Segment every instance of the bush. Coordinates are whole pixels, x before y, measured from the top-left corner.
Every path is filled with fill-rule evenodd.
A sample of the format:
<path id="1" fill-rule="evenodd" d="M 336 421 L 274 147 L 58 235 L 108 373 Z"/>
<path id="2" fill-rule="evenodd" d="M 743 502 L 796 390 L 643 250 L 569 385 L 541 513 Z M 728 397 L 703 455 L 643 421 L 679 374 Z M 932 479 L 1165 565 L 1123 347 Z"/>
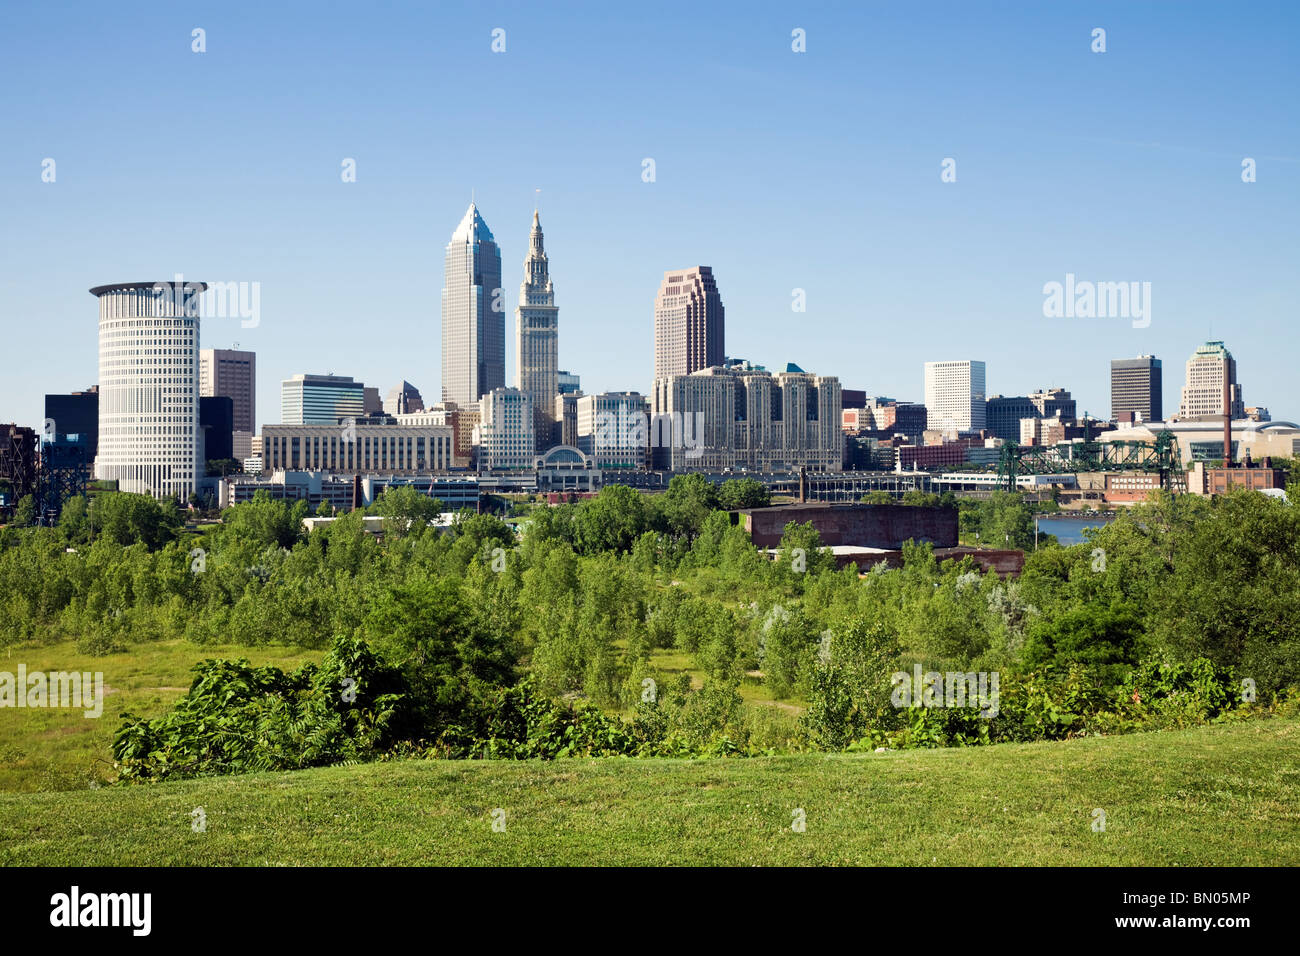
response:
<path id="1" fill-rule="evenodd" d="M 308 664 L 288 675 L 272 666 L 253 668 L 245 661 L 206 660 L 194 666 L 196 676 L 190 690 L 169 713 L 152 721 L 126 714 L 111 747 L 122 779 L 137 781 L 304 768 L 372 758 L 394 741 L 392 732 L 408 699 L 399 673 L 383 665 L 362 641 L 338 638 L 319 667 Z"/>

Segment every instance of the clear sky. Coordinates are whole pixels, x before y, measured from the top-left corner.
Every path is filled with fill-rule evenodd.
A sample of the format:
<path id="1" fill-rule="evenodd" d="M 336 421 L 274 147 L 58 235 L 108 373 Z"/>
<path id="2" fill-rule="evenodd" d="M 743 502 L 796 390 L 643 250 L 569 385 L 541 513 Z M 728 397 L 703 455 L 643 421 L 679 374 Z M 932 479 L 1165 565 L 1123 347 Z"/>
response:
<path id="1" fill-rule="evenodd" d="M 1109 414 L 1109 359 L 1153 352 L 1165 362 L 1165 410 L 1175 409 L 1186 359 L 1207 337 L 1225 340 L 1237 359 L 1247 405 L 1266 404 L 1277 418 L 1300 419 L 1296 306 L 1300 282 L 1300 5 L 1289 3 L 589 3 L 8 3 L 0 36 L 0 418 L 40 426 L 44 395 L 95 383 L 97 311 L 89 287 L 119 281 L 186 279 L 261 283 L 260 325 L 206 320 L 203 347 L 245 347 L 258 352 L 259 423 L 279 421 L 279 381 L 297 372 L 349 374 L 385 392 L 403 378 L 438 400 L 443 249 L 473 194 L 504 255 L 508 382 L 514 379 L 514 313 L 536 189 L 560 314 L 560 366 L 581 374 L 585 392 L 650 387 L 654 298 L 664 269 L 711 264 L 726 308 L 726 352 L 778 369 L 789 361 L 870 393 L 921 401 L 924 360 L 983 358 L 990 392 L 1014 396 L 1045 385 L 1071 388 L 1082 411 Z M 1151 321 L 1043 317 L 1043 286 L 1070 273 L 1082 280 L 1151 282 Z M 1256 160 L 1257 182 L 1242 183 L 1242 158 Z M 357 182 L 341 182 L 343 159 L 356 159 Z M 957 182 L 940 182 L 943 159 L 955 159 Z M 192 53 L 192 29 L 206 30 L 206 53 Z M 1106 29 L 1106 53 L 1091 52 L 1095 27 Z M 792 52 L 793 29 L 806 31 L 806 53 Z M 505 53 L 492 52 L 493 29 L 505 29 Z M 55 159 L 56 181 L 42 182 L 43 159 Z M 805 290 L 806 312 L 792 312 L 793 289 Z M 655 160 L 655 182 L 642 181 L 643 159 Z"/>

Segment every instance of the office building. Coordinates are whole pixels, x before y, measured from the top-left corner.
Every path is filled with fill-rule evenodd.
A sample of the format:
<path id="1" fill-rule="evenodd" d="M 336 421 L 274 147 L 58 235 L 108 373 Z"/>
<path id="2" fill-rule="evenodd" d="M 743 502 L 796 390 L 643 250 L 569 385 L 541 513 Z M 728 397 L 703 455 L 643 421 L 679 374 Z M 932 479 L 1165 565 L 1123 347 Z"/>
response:
<path id="1" fill-rule="evenodd" d="M 665 273 L 654 307 L 655 337 L 654 379 L 659 380 L 678 375 L 686 375 L 702 369 L 724 366 L 724 309 L 711 267 L 698 266 Z"/>
<path id="2" fill-rule="evenodd" d="M 261 436 L 263 468 L 267 471 L 371 472 L 393 474 L 415 474 L 449 469 L 452 465 L 454 434 L 450 427 L 441 425 L 375 424 L 356 423 L 347 426 L 306 424 L 265 425 Z"/>
<path id="3" fill-rule="evenodd" d="M 1038 417 L 1047 418 L 1061 418 L 1069 420 L 1077 419 L 1077 404 L 1068 391 L 1060 388 L 1050 388 L 1030 393 L 1028 397 L 1037 412 Z"/>
<path id="4" fill-rule="evenodd" d="M 554 421 L 552 439 L 554 444 L 576 447 L 577 443 L 577 401 L 581 397 L 581 392 L 567 393 L 562 392 L 556 396 L 553 403 L 554 415 Z"/>
<path id="5" fill-rule="evenodd" d="M 409 382 L 403 381 L 400 385 L 393 388 L 388 394 L 383 403 L 383 413 L 393 416 L 423 411 L 425 406 L 419 390 Z"/>
<path id="6" fill-rule="evenodd" d="M 1130 413 L 1144 421 L 1159 421 L 1163 419 L 1162 380 L 1162 369 L 1160 360 L 1150 355 L 1145 355 L 1132 359 L 1117 359 L 1111 361 L 1111 417 L 1118 421 L 1124 413 Z"/>
<path id="7" fill-rule="evenodd" d="M 985 428 L 996 437 L 1009 441 L 1021 441 L 1021 420 L 1039 418 L 1041 413 L 1035 403 L 1027 396 L 1006 397 L 998 395 L 988 397 L 986 404 L 986 421 Z"/>
<path id="8" fill-rule="evenodd" d="M 442 292 L 442 400 L 455 402 L 463 408 L 476 404 L 483 395 L 505 384 L 505 325 L 500 253 L 491 232 L 472 202 L 446 247 L 444 286 Z"/>
<path id="9" fill-rule="evenodd" d="M 983 430 L 986 426 L 985 364 L 980 360 L 926 362 L 924 368 L 925 375 L 924 384 L 925 403 L 929 428 L 941 430 L 948 434 Z"/>
<path id="10" fill-rule="evenodd" d="M 1224 412 L 1225 364 L 1227 372 L 1227 382 L 1230 393 L 1230 414 L 1232 419 L 1245 418 L 1245 410 L 1241 387 L 1237 382 L 1237 369 L 1235 360 L 1222 341 L 1211 341 L 1197 348 L 1186 364 L 1186 383 L 1182 390 L 1179 411 L 1179 419 L 1194 419 L 1210 416 L 1222 417 Z"/>
<path id="11" fill-rule="evenodd" d="M 536 456 L 536 443 L 532 397 L 527 392 L 512 388 L 497 388 L 484 395 L 479 404 L 480 420 L 476 430 L 475 443 L 478 447 L 478 464 L 480 470 L 508 470 L 533 469 Z"/>
<path id="12" fill-rule="evenodd" d="M 44 442 L 78 441 L 87 451 L 87 464 L 93 463 L 97 445 L 99 406 L 99 395 L 97 385 L 84 391 L 65 394 L 46 394 L 44 398 L 44 414 L 46 421 L 43 438 Z"/>
<path id="13" fill-rule="evenodd" d="M 557 372 L 557 390 L 558 394 L 576 394 L 581 392 L 580 375 L 563 370 Z"/>
<path id="14" fill-rule="evenodd" d="M 648 436 L 649 405 L 645 397 L 636 392 L 612 392 L 577 397 L 575 401 L 576 447 L 594 460 L 596 466 L 603 470 L 640 470 L 645 467 Z"/>
<path id="15" fill-rule="evenodd" d="M 843 463 L 842 411 L 839 378 L 810 374 L 790 365 L 785 372 L 773 374 L 766 371 L 728 369 L 719 366 L 655 381 L 652 394 L 649 442 L 654 467 L 674 471 L 722 472 L 726 469 L 765 472 L 789 472 L 805 467 L 813 471 L 841 471 Z"/>
<path id="16" fill-rule="evenodd" d="M 201 396 L 199 400 L 200 452 L 199 461 L 203 463 L 210 461 L 224 461 L 236 458 L 233 440 L 234 402 L 229 396 Z"/>
<path id="17" fill-rule="evenodd" d="M 207 283 L 139 282 L 99 286 L 89 290 L 99 301 L 98 431 L 95 474 L 98 479 L 117 482 L 119 490 L 168 498 L 186 499 L 195 491 L 199 466 L 198 431 L 200 302 Z"/>
<path id="18" fill-rule="evenodd" d="M 233 402 L 233 431 L 251 435 L 256 433 L 256 355 L 253 351 L 214 349 L 201 349 L 200 354 L 200 397 L 228 396 Z"/>
<path id="19" fill-rule="evenodd" d="M 348 376 L 297 374 L 281 383 L 281 424 L 308 425 L 334 425 L 345 419 L 357 419 L 365 414 L 365 386 Z"/>
<path id="20" fill-rule="evenodd" d="M 553 399 L 558 393 L 558 316 L 539 217 L 535 209 L 516 313 L 517 351 L 516 387 L 530 395 L 535 419 L 534 426 L 539 452 L 551 444 L 553 418 Z"/>

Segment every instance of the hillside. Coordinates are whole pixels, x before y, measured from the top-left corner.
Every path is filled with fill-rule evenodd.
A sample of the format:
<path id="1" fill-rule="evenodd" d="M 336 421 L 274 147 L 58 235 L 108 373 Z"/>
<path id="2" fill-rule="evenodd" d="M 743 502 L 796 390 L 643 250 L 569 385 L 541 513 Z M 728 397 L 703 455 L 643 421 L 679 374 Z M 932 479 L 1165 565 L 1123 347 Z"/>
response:
<path id="1" fill-rule="evenodd" d="M 0 795 L 0 863 L 8 865 L 383 865 L 533 864 L 922 865 L 1300 865 L 1300 721 L 1271 719 L 1179 731 L 1039 744 L 849 755 L 816 754 L 742 760 L 575 760 L 550 763 L 411 761 L 73 792 Z M 201 806 L 206 816 L 206 833 L 193 832 L 190 813 Z M 492 832 L 493 808 L 506 810 L 505 832 Z M 790 830 L 795 808 L 806 813 L 806 832 Z M 1095 807 L 1106 811 L 1105 832 L 1091 829 Z"/>

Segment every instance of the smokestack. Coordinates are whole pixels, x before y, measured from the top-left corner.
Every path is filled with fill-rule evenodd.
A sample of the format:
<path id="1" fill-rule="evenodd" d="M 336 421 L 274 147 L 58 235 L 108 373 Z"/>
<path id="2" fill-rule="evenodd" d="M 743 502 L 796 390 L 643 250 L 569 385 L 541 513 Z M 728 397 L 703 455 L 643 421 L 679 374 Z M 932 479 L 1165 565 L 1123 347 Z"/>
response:
<path id="1" fill-rule="evenodd" d="M 799 477 L 799 503 L 805 503 L 807 499 L 807 479 L 806 466 L 801 465 Z"/>
<path id="2" fill-rule="evenodd" d="M 1233 466 L 1233 460 L 1231 448 L 1231 395 L 1229 361 L 1225 351 L 1224 362 L 1223 397 L 1224 434 L 1224 465 L 1227 469 Z"/>

